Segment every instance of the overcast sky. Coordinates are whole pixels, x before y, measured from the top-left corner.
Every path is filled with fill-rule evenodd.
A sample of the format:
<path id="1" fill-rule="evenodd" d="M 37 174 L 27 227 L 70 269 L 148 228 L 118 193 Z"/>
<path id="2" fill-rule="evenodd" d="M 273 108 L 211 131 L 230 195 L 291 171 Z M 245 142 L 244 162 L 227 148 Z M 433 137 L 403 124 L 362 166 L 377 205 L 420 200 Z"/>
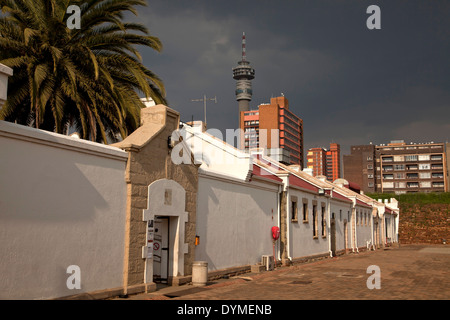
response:
<path id="1" fill-rule="evenodd" d="M 180 112 L 182 121 L 200 120 L 204 118 L 203 103 L 190 100 L 217 96 L 217 104 L 208 101 L 207 117 L 208 127 L 223 130 L 238 127 L 238 106 L 235 97 L 235 81 L 232 77 L 232 69 L 241 58 L 241 43 L 242 31 L 247 35 L 247 58 L 257 73 L 253 82 L 253 99 L 250 104 L 253 110 L 261 103 L 269 103 L 271 97 L 283 94 L 289 101 L 290 109 L 304 120 L 304 149 L 319 146 L 328 148 L 330 142 L 340 143 L 342 153 L 348 154 L 350 145 L 387 143 L 391 140 L 403 139 L 407 142 L 450 142 L 450 1 L 411 1 L 391 0 L 387 1 L 287 0 L 270 1 L 258 0 L 148 0 L 148 7 L 140 8 L 138 17 L 133 19 L 147 25 L 152 35 L 159 37 L 165 47 L 160 54 L 147 49 L 142 51 L 144 64 L 162 78 L 166 87 L 169 106 Z M 381 30 L 369 30 L 366 25 L 368 5 L 379 5 L 381 12 Z"/>

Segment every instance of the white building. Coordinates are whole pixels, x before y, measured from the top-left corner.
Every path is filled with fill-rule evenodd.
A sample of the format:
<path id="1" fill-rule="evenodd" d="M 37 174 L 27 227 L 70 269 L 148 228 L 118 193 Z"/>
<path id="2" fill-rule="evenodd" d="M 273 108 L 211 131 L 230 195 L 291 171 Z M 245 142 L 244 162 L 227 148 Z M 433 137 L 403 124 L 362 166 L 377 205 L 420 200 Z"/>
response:
<path id="1" fill-rule="evenodd" d="M 398 224 L 398 209 L 350 190 L 345 182 L 332 183 L 321 177 L 315 177 L 296 166 L 286 166 L 264 155 L 264 150 L 259 149 L 247 154 L 203 131 L 201 123 L 197 123 L 194 127 L 185 124 L 182 130 L 187 148 L 191 150 L 194 159 L 199 165 L 199 189 L 197 203 L 197 232 L 201 240 L 195 254 L 196 259 L 208 262 L 210 271 L 255 264 L 261 261 L 262 255 L 275 255 L 276 259 L 288 264 L 313 257 L 325 257 L 379 247 L 391 242 L 397 242 Z M 279 227 L 281 232 L 280 240 L 276 241 L 275 252 L 271 253 L 273 246 L 270 230 L 274 226 Z M 374 238 L 374 232 L 380 230 Z"/>

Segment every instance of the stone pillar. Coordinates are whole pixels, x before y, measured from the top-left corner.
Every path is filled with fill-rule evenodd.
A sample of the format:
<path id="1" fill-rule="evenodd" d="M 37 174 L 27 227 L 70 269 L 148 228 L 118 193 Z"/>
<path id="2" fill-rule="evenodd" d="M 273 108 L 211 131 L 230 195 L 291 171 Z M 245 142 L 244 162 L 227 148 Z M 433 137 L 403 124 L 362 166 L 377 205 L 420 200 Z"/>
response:
<path id="1" fill-rule="evenodd" d="M 281 192 L 280 215 L 280 246 L 281 260 L 283 265 L 288 265 L 290 262 L 288 258 L 287 251 L 288 240 L 287 235 L 287 230 L 288 226 L 286 221 L 288 213 L 287 197 L 287 193 L 288 192 L 285 191 Z"/>

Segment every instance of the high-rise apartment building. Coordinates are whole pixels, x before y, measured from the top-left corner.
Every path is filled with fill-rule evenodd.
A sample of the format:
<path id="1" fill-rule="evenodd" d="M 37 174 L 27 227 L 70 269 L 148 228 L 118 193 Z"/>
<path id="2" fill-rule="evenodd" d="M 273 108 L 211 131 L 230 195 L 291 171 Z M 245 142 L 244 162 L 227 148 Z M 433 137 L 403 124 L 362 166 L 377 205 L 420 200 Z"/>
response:
<path id="1" fill-rule="evenodd" d="M 450 142 L 449 144 L 447 141 L 445 150 L 446 148 L 445 156 L 447 164 L 447 192 L 450 192 Z"/>
<path id="2" fill-rule="evenodd" d="M 336 179 L 341 178 L 341 171 L 340 150 L 340 145 L 336 143 L 330 143 L 330 148 L 326 153 L 326 162 L 327 168 L 326 175 L 328 180 L 331 181 L 335 181 Z"/>
<path id="3" fill-rule="evenodd" d="M 262 148 L 273 151 L 277 149 L 290 158 L 286 162 L 289 164 L 299 164 L 303 169 L 303 120 L 289 110 L 289 102 L 284 96 L 280 97 L 271 98 L 270 104 L 263 104 L 259 105 L 258 110 L 241 111 L 240 120 L 240 127 L 244 132 L 244 137 L 241 138 L 241 149 Z"/>
<path id="4" fill-rule="evenodd" d="M 307 162 L 306 167 L 312 169 L 313 176 L 317 176 L 321 175 L 326 176 L 328 181 L 334 181 L 341 177 L 340 145 L 336 143 L 330 143 L 330 149 L 328 150 L 324 148 L 312 148 L 308 150 L 307 157 Z"/>
<path id="5" fill-rule="evenodd" d="M 372 193 L 376 192 L 377 183 L 375 171 L 375 145 L 369 144 L 371 145 L 363 145 L 351 146 L 350 150 L 352 154 L 343 156 L 343 175 L 345 179 L 358 185 L 363 192 Z"/>
<path id="6" fill-rule="evenodd" d="M 314 148 L 310 148 L 307 153 L 306 158 L 307 164 L 306 162 L 306 167 L 313 170 L 312 171 L 313 176 L 326 176 L 327 174 L 326 151 L 328 151 L 324 148 L 318 147 Z"/>
<path id="7" fill-rule="evenodd" d="M 445 147 L 443 143 L 406 144 L 403 140 L 397 140 L 385 145 L 376 146 L 376 163 L 377 177 L 380 177 L 377 187 L 377 191 L 389 193 L 394 192 L 398 194 L 410 192 L 442 192 L 447 191 L 447 164 L 446 160 Z"/>
<path id="8" fill-rule="evenodd" d="M 448 191 L 448 177 L 447 172 L 448 168 L 444 143 L 413 143 L 407 144 L 402 140 L 395 140 L 388 144 L 384 144 L 377 146 L 351 146 L 352 155 L 344 156 L 344 178 L 355 183 L 361 183 L 361 189 L 366 192 L 394 193 L 398 194 L 416 192 L 441 192 Z"/>

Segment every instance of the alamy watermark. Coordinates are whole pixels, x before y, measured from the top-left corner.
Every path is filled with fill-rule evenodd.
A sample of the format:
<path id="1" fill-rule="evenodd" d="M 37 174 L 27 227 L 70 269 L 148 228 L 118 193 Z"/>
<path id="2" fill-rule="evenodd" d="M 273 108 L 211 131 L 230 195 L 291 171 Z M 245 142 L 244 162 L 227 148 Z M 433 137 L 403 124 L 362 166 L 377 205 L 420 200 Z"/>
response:
<path id="1" fill-rule="evenodd" d="M 71 5 L 67 8 L 66 13 L 71 14 L 68 18 L 66 24 L 69 29 L 81 29 L 81 10 L 79 6 L 77 5 Z"/>
<path id="2" fill-rule="evenodd" d="M 370 5 L 366 11 L 367 14 L 371 14 L 366 21 L 366 25 L 369 30 L 381 29 L 381 10 L 379 6 L 375 5 Z M 81 29 L 81 8 L 77 5 L 71 5 L 67 8 L 66 13 L 70 14 L 67 20 L 67 27 L 70 29 Z"/>
<path id="3" fill-rule="evenodd" d="M 367 18 L 366 25 L 369 30 L 377 29 L 381 29 L 381 10 L 379 6 L 375 5 L 371 5 L 367 8 L 366 13 L 372 15 Z"/>
<path id="4" fill-rule="evenodd" d="M 375 265 L 370 265 L 367 269 L 366 273 L 372 275 L 368 277 L 368 278 L 366 282 L 367 288 L 371 290 L 376 289 L 381 289 L 381 271 L 379 266 Z"/>
<path id="5" fill-rule="evenodd" d="M 71 290 L 77 289 L 81 289 L 81 271 L 79 266 L 77 265 L 71 265 L 67 267 L 67 274 L 71 274 L 70 275 L 67 280 L 66 283 L 67 288 Z"/>
<path id="6" fill-rule="evenodd" d="M 174 164 L 201 164 L 205 163 L 208 167 L 213 164 L 216 165 L 221 165 L 225 164 L 230 165 L 242 163 L 242 156 L 234 151 L 247 149 L 248 150 L 254 149 L 256 153 L 264 151 L 270 151 L 279 150 L 280 134 L 280 130 L 276 129 L 267 130 L 265 129 L 259 129 L 258 133 L 254 132 L 246 132 L 241 129 L 226 129 L 225 140 L 221 130 L 212 128 L 203 133 L 187 130 L 183 128 L 172 132 L 170 139 L 174 144 L 171 153 L 171 159 Z M 246 145 L 251 140 L 254 147 Z M 228 147 L 224 152 L 224 141 Z"/>

